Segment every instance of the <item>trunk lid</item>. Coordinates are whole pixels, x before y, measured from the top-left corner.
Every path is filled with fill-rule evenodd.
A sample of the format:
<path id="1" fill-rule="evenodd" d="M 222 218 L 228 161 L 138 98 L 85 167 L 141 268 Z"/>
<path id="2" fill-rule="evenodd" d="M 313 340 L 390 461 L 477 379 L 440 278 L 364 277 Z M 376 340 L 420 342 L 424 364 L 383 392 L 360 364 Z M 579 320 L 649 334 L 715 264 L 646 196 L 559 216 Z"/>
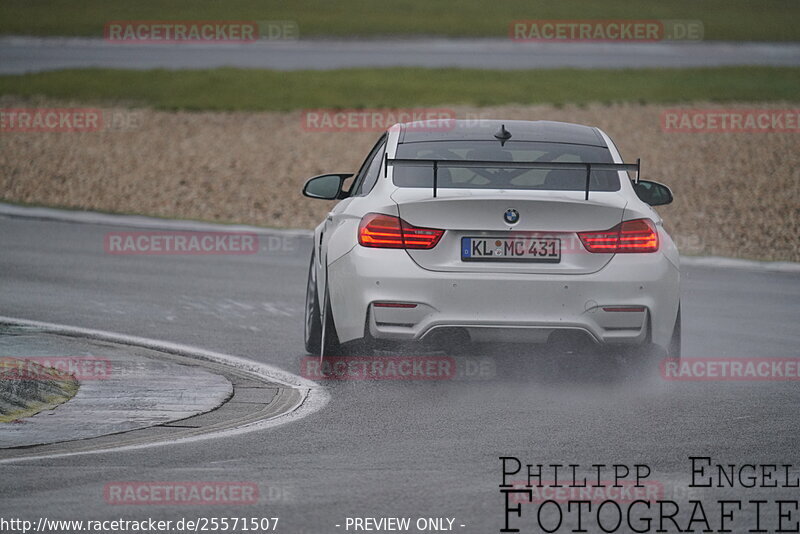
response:
<path id="1" fill-rule="evenodd" d="M 410 257 L 421 267 L 432 271 L 576 274 L 592 273 L 601 270 L 614 255 L 586 252 L 576 232 L 609 229 L 622 221 L 626 200 L 620 193 L 608 191 L 592 191 L 587 202 L 582 191 L 554 191 L 439 189 L 435 199 L 430 188 L 399 188 L 390 195 L 398 205 L 399 216 L 411 225 L 447 230 L 436 247 L 429 250 L 407 250 Z M 462 261 L 462 248 L 474 243 L 462 238 L 478 238 L 485 245 L 504 247 L 510 238 L 530 244 L 534 238 L 549 240 L 557 239 L 560 246 L 560 259 L 550 263 L 502 259 Z M 508 209 L 517 211 L 519 218 L 517 224 L 508 224 L 503 217 Z"/>

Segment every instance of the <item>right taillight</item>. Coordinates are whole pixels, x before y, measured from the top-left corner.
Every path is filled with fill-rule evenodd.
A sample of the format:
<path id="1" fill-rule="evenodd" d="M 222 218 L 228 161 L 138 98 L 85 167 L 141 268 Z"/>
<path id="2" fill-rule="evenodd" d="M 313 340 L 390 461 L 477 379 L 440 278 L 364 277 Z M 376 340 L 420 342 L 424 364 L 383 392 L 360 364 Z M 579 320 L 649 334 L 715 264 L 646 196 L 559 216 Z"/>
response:
<path id="1" fill-rule="evenodd" d="M 646 253 L 658 251 L 659 245 L 658 234 L 654 223 L 649 219 L 634 219 L 636 220 L 625 221 L 608 230 L 600 231 L 579 232 L 578 235 L 587 251 L 594 253 Z"/>
<path id="2" fill-rule="evenodd" d="M 363 217 L 359 225 L 358 236 L 359 244 L 366 247 L 381 248 L 429 249 L 435 247 L 445 230 L 416 227 L 397 217 L 378 213 L 369 213 Z"/>

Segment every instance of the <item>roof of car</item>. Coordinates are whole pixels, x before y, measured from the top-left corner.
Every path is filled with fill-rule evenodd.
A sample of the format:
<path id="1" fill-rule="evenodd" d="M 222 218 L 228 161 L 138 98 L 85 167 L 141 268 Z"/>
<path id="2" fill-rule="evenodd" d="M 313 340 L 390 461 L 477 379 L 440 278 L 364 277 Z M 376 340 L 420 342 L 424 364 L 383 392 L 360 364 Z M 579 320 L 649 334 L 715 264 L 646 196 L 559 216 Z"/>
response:
<path id="1" fill-rule="evenodd" d="M 509 141 L 530 141 L 579 144 L 606 147 L 606 142 L 596 128 L 578 124 L 552 121 L 490 120 L 451 120 L 401 123 L 400 143 L 462 140 L 466 141 L 497 140 L 495 135 L 503 126 L 511 135 Z"/>

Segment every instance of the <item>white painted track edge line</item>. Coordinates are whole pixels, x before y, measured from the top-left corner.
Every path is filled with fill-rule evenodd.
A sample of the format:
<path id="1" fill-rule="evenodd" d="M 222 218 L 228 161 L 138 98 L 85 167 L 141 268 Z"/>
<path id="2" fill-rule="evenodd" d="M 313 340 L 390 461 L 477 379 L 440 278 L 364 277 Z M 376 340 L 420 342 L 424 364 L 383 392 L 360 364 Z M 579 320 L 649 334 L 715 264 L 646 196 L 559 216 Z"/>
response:
<path id="1" fill-rule="evenodd" d="M 751 260 L 714 256 L 681 256 L 681 265 L 686 265 L 692 267 L 708 267 L 724 269 L 739 269 L 756 271 L 783 273 L 800 273 L 800 263 L 784 261 L 767 261 Z"/>
<path id="2" fill-rule="evenodd" d="M 166 219 L 141 215 L 109 214 L 91 211 L 75 211 L 48 207 L 20 206 L 0 202 L 0 215 L 15 218 L 26 218 L 77 223 L 158 230 L 206 231 L 221 232 L 245 232 L 263 235 L 270 235 L 308 237 L 313 234 L 311 230 L 266 228 L 247 225 L 237 225 L 188 220 Z"/>

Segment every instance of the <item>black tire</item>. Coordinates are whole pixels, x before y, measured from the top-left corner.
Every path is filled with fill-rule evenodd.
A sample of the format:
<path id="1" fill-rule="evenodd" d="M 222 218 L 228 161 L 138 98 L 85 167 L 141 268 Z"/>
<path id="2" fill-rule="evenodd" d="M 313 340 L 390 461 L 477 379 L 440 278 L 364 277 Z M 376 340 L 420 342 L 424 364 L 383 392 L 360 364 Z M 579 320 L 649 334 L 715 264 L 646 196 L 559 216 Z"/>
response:
<path id="1" fill-rule="evenodd" d="M 320 349 L 324 346 L 324 356 L 334 356 L 340 354 L 341 348 L 336 331 L 327 291 L 323 305 L 325 310 L 324 319 L 325 323 L 323 328 L 323 317 L 320 312 L 321 308 L 317 289 L 316 272 L 314 268 L 315 257 L 312 253 L 308 276 L 306 296 L 304 339 L 306 352 L 319 357 L 322 353 Z"/>
<path id="2" fill-rule="evenodd" d="M 324 346 L 324 356 L 339 356 L 342 352 L 342 346 L 339 341 L 338 335 L 336 331 L 333 315 L 330 302 L 329 294 L 326 287 L 325 298 L 325 310 L 324 319 L 325 323 L 322 332 L 322 343 Z"/>
<path id="3" fill-rule="evenodd" d="M 665 358 L 680 359 L 681 355 L 681 324 L 680 303 L 679 305 L 672 336 L 668 345 L 666 348 L 653 344 L 651 340 L 652 330 L 648 331 L 647 339 L 645 343 L 639 347 L 633 350 L 634 352 L 628 356 L 631 367 L 634 368 L 638 365 L 641 369 L 647 373 L 658 374 Z"/>
<path id="4" fill-rule="evenodd" d="M 315 257 L 312 253 L 308 276 L 305 310 L 305 321 L 304 336 L 305 348 L 308 353 L 315 355 L 320 355 L 320 351 L 322 338 L 322 329 L 320 309 L 319 304 L 314 266 Z"/>
<path id="5" fill-rule="evenodd" d="M 679 305 L 677 315 L 672 337 L 668 349 L 668 358 L 681 359 L 681 318 L 680 303 Z"/>

